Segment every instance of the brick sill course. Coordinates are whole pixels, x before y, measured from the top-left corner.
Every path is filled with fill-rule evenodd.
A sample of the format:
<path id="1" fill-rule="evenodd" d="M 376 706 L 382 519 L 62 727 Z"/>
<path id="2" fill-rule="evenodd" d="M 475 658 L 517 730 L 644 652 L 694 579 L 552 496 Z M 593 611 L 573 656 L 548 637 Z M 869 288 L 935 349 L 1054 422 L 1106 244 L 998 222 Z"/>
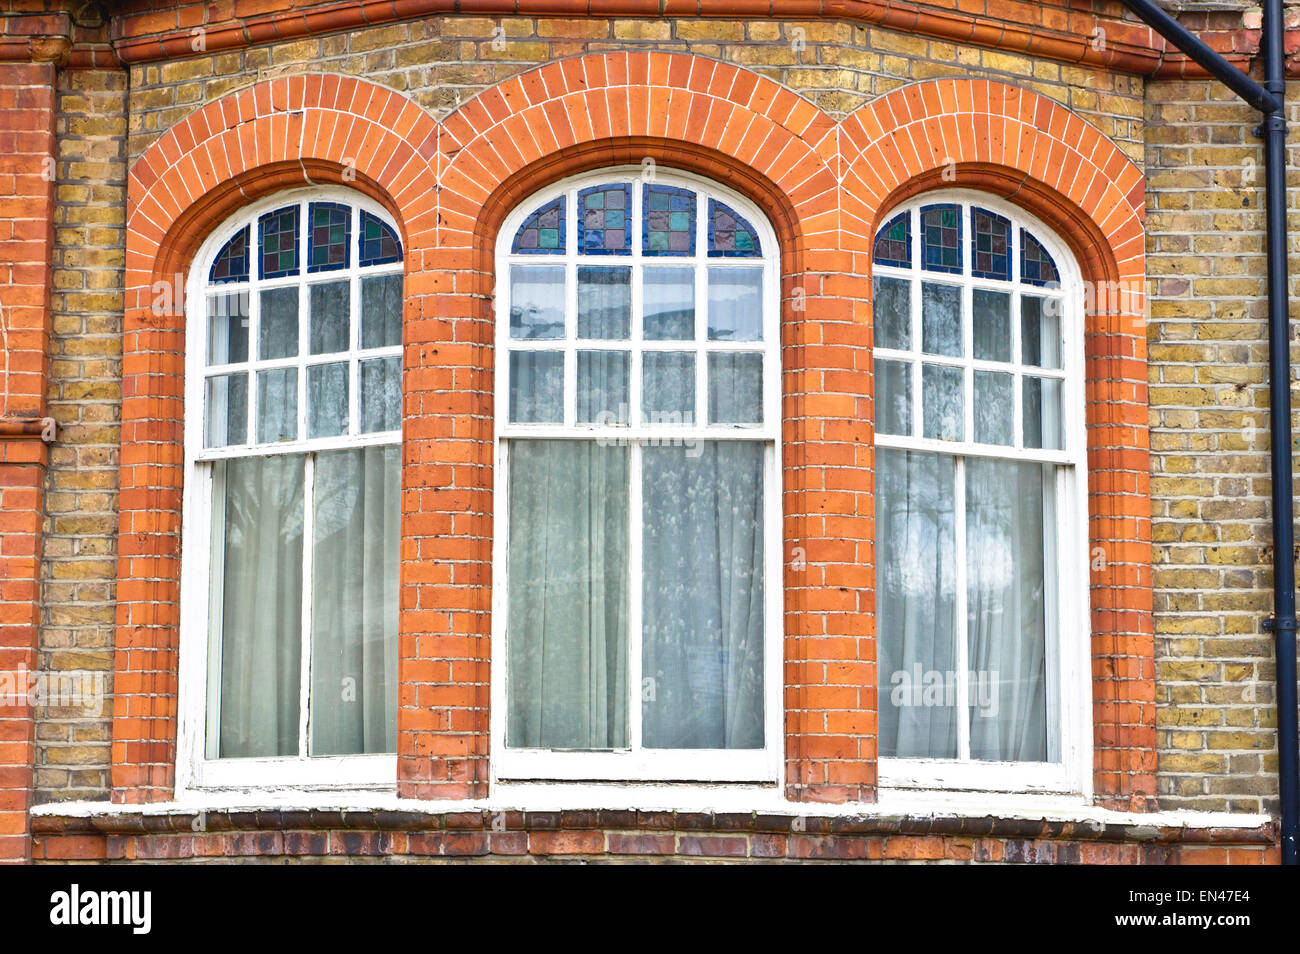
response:
<path id="1" fill-rule="evenodd" d="M 697 800 L 686 809 L 680 792 L 623 803 L 629 807 L 584 808 L 571 797 L 549 797 L 555 808 L 538 810 L 547 796 L 522 798 L 515 791 L 476 803 L 420 802 L 383 794 L 296 796 L 248 796 L 124 806 L 107 803 L 57 803 L 34 807 L 31 818 L 36 860 L 175 860 L 208 857 L 438 856 L 468 858 L 633 856 L 754 860 L 802 859 L 1164 863 L 1172 861 L 1266 861 L 1275 853 L 1276 824 L 1269 816 L 1190 812 L 1123 813 L 1058 798 L 990 796 L 983 803 L 1001 803 L 1007 810 L 990 814 L 929 793 L 886 793 L 877 805 L 780 804 L 773 795 L 748 798 L 751 810 L 710 810 Z M 614 791 L 588 796 L 586 804 L 611 803 Z"/>

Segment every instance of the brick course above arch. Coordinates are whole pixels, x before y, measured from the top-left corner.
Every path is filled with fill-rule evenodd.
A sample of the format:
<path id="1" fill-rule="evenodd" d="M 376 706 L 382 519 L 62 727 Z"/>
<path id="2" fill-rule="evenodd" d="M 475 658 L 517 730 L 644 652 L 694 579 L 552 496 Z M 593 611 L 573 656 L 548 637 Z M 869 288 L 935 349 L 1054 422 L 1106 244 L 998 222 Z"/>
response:
<path id="1" fill-rule="evenodd" d="M 583 170 L 652 161 L 721 180 L 764 207 L 781 240 L 785 593 L 786 795 L 797 800 L 855 801 L 875 798 L 876 772 L 870 237 L 889 206 L 926 187 L 949 157 L 978 185 L 1037 208 L 1054 203 L 1087 225 L 1078 255 L 1086 273 L 1110 280 L 1142 279 L 1141 175 L 1110 142 L 1056 104 L 1029 92 L 982 81 L 942 80 L 897 90 L 838 124 L 806 100 L 756 73 L 688 54 L 608 53 L 552 62 L 481 93 L 439 124 L 401 95 L 359 80 L 312 74 L 263 82 L 203 107 L 152 145 L 130 172 L 122 494 L 114 798 L 152 801 L 170 795 L 174 757 L 184 315 L 153 308 L 156 284 L 184 271 L 205 232 L 245 201 L 292 184 L 346 182 L 385 203 L 406 235 L 403 542 L 398 793 L 410 797 L 478 797 L 487 791 L 492 511 L 492 256 L 497 226 L 516 203 L 547 183 Z M 1098 795 L 1105 799 L 1153 793 L 1154 761 L 1149 574 L 1145 453 L 1145 353 L 1133 327 L 1089 335 L 1089 424 L 1095 436 L 1094 540 L 1124 540 L 1123 560 L 1094 576 Z M 1109 474 L 1128 475 L 1125 491 L 1107 490 Z"/>

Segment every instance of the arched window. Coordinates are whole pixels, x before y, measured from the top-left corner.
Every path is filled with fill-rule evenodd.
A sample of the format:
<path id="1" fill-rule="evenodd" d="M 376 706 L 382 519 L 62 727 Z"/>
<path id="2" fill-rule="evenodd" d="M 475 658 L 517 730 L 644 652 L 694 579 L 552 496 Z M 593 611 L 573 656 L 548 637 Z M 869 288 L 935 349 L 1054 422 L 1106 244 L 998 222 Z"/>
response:
<path id="1" fill-rule="evenodd" d="M 497 245 L 497 434 L 499 439 L 497 559 L 493 707 L 494 771 L 497 778 L 780 780 L 780 601 L 777 442 L 779 434 L 778 271 L 775 237 L 759 211 L 741 197 L 694 177 L 615 170 L 576 179 L 534 195 L 507 219 Z"/>
<path id="2" fill-rule="evenodd" d="M 877 233 L 874 250 L 874 359 L 876 452 L 877 613 L 881 784 L 1079 791 L 1086 782 L 1080 752 L 1085 745 L 1088 624 L 1086 590 L 1081 290 L 1068 250 L 1046 229 L 1014 208 L 979 194 L 947 192 L 913 201 L 890 216 Z"/>
<path id="3" fill-rule="evenodd" d="M 316 189 L 272 197 L 235 215 L 203 242 L 187 285 L 186 495 L 182 643 L 182 786 L 394 784 L 400 431 L 401 427 L 402 245 L 396 228 L 382 208 L 352 192 Z"/>

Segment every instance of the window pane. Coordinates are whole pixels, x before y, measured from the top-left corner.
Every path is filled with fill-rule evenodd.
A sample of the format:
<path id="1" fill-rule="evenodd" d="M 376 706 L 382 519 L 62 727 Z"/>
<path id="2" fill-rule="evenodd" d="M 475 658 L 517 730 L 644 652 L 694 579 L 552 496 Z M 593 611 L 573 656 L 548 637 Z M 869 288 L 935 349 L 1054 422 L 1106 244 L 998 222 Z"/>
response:
<path id="1" fill-rule="evenodd" d="M 925 364 L 922 369 L 923 415 L 923 436 L 932 439 L 959 441 L 963 439 L 964 429 L 964 397 L 963 392 L 964 372 L 959 368 Z"/>
<path id="2" fill-rule="evenodd" d="M 262 279 L 269 279 L 298 273 L 298 228 L 299 206 L 293 205 L 263 215 L 258 219 L 259 241 L 259 274 Z"/>
<path id="3" fill-rule="evenodd" d="M 646 256 L 695 255 L 695 230 L 696 196 L 691 190 L 672 186 L 644 184 L 643 190 L 642 251 Z"/>
<path id="4" fill-rule="evenodd" d="M 913 427 L 912 364 L 879 358 L 875 363 L 875 389 L 876 424 L 878 433 L 911 436 Z"/>
<path id="5" fill-rule="evenodd" d="M 586 441 L 522 441 L 509 443 L 509 575 L 507 621 L 508 688 L 506 741 L 509 746 L 607 750 L 627 746 L 629 449 Z"/>
<path id="6" fill-rule="evenodd" d="M 762 252 L 760 240 L 754 227 L 742 216 L 729 206 L 710 198 L 708 204 L 708 253 L 710 257 L 761 257 Z"/>
<path id="7" fill-rule="evenodd" d="M 214 464 L 214 505 L 212 509 L 211 638 L 221 649 L 213 658 L 212 682 L 220 686 L 217 737 L 206 740 L 209 758 L 291 756 L 298 754 L 303 545 L 303 457 L 297 454 L 231 460 Z"/>
<path id="8" fill-rule="evenodd" d="M 956 573 L 954 464 L 948 456 L 878 448 L 877 453 L 877 580 L 876 599 L 878 642 L 880 753 L 881 757 L 955 758 L 957 754 L 956 679 Z"/>
<path id="9" fill-rule="evenodd" d="M 1012 375 L 994 372 L 974 371 L 974 412 L 975 442 L 1011 446 L 1014 442 L 1014 379 Z"/>
<path id="10" fill-rule="evenodd" d="M 299 291 L 296 286 L 263 290 L 260 294 L 260 319 L 258 357 L 265 360 L 295 356 L 299 353 Z"/>
<path id="11" fill-rule="evenodd" d="M 209 281 L 214 284 L 248 281 L 249 277 L 249 229 L 247 225 L 227 242 L 215 259 L 209 273 Z"/>
<path id="12" fill-rule="evenodd" d="M 219 447 L 244 444 L 247 439 L 248 397 L 248 376 L 242 373 L 209 377 L 205 384 L 205 402 L 204 447 Z"/>
<path id="13" fill-rule="evenodd" d="M 1044 481 L 1045 468 L 1039 464 L 971 458 L 966 471 L 967 503 L 966 510 L 970 728 L 971 758 L 1005 761 L 1046 761 L 1048 756 L 1046 636 L 1048 631 L 1047 606 L 1055 604 L 1052 579 L 1043 571 L 1056 563 L 1050 536 L 1045 540 L 1044 528 L 1055 521 L 1050 492 Z"/>
<path id="14" fill-rule="evenodd" d="M 630 352 L 594 351 L 579 351 L 577 355 L 577 424 L 591 423 L 607 425 L 628 423 L 630 396 L 629 386 Z"/>
<path id="15" fill-rule="evenodd" d="M 973 314 L 973 353 L 977 360 L 1008 362 L 1012 360 L 1012 344 L 1010 306 L 1010 294 L 983 289 L 974 289 L 972 294 Z"/>
<path id="16" fill-rule="evenodd" d="M 322 365 L 315 365 L 307 367 L 308 411 L 308 438 L 328 437 L 346 434 L 349 428 L 349 366 L 347 361 Z"/>
<path id="17" fill-rule="evenodd" d="M 400 241 L 395 231 L 387 224 L 363 208 L 360 213 L 361 223 L 358 237 L 359 265 L 363 267 L 400 262 L 402 258 L 402 250 Z"/>
<path id="18" fill-rule="evenodd" d="M 1021 278 L 1024 282 L 1041 286 L 1059 286 L 1059 273 L 1051 256 L 1037 239 L 1022 228 L 1021 233 Z"/>
<path id="19" fill-rule="evenodd" d="M 209 318 L 207 360 L 208 366 L 248 361 L 249 298 L 246 292 L 235 293 L 210 297 L 208 301 L 208 312 Z"/>
<path id="20" fill-rule="evenodd" d="M 348 267 L 352 213 L 350 207 L 339 203 L 323 202 L 309 204 L 308 259 L 308 271 L 313 272 L 339 269 Z"/>
<path id="21" fill-rule="evenodd" d="M 606 186 L 597 186 L 581 190 L 578 194 L 578 246 L 582 253 L 592 255 L 615 254 L 630 254 L 631 234 L 630 222 L 631 214 L 630 187 L 624 183 Z"/>
<path id="22" fill-rule="evenodd" d="M 348 350 L 350 333 L 350 283 L 346 281 L 310 285 L 310 354 L 324 354 Z"/>
<path id="23" fill-rule="evenodd" d="M 689 267 L 648 267 L 643 270 L 644 336 L 646 340 L 692 340 L 695 335 L 695 296 L 694 269 Z"/>
<path id="24" fill-rule="evenodd" d="M 923 266 L 924 270 L 960 274 L 963 269 L 962 244 L 962 208 L 955 204 L 943 204 L 923 207 L 920 211 L 921 217 Z"/>
<path id="25" fill-rule="evenodd" d="M 565 196 L 561 196 L 549 202 L 531 214 L 520 227 L 512 243 L 512 252 L 518 254 L 563 254 L 565 250 L 566 204 Z"/>
<path id="26" fill-rule="evenodd" d="M 963 351 L 962 328 L 962 297 L 960 287 L 927 282 L 922 284 L 922 348 L 925 353 L 945 356 L 960 357 Z"/>
<path id="27" fill-rule="evenodd" d="M 1062 384 L 1061 380 L 1032 377 L 1024 377 L 1023 382 L 1023 443 L 1026 448 L 1063 449 L 1062 432 Z"/>
<path id="28" fill-rule="evenodd" d="M 909 268 L 911 264 L 911 212 L 903 212 L 893 218 L 880 229 L 876 237 L 873 254 L 874 264 L 903 268 Z"/>
<path id="29" fill-rule="evenodd" d="M 762 341 L 763 329 L 762 284 L 763 270 L 759 268 L 723 268 L 711 267 L 708 271 L 709 293 L 708 340 L 741 341 Z"/>
<path id="30" fill-rule="evenodd" d="M 271 443 L 298 439 L 297 417 L 298 403 L 297 381 L 298 369 L 290 367 L 257 372 L 257 443 Z"/>
<path id="31" fill-rule="evenodd" d="M 651 424 L 693 424 L 695 419 L 695 354 L 687 352 L 646 352 L 643 356 L 643 379 L 642 410 L 643 422 Z"/>
<path id="32" fill-rule="evenodd" d="M 564 423 L 563 396 L 564 358 L 561 352 L 510 352 L 509 420 L 514 423 Z"/>
<path id="33" fill-rule="evenodd" d="M 910 299 L 911 283 L 907 280 L 877 276 L 874 280 L 873 342 L 875 347 L 909 351 L 911 347 L 911 314 Z"/>
<path id="34" fill-rule="evenodd" d="M 710 353 L 708 357 L 709 401 L 709 424 L 759 424 L 763 422 L 762 393 L 763 355 L 754 353 Z"/>
<path id="35" fill-rule="evenodd" d="M 402 299 L 403 277 L 399 274 L 362 278 L 361 283 L 361 310 L 360 347 L 372 348 L 401 345 L 402 341 Z"/>
<path id="36" fill-rule="evenodd" d="M 1021 296 L 1022 364 L 1057 369 L 1062 368 L 1061 357 L 1062 345 L 1059 319 L 1061 304 L 1059 299 L 1046 299 L 1033 296 Z"/>
<path id="37" fill-rule="evenodd" d="M 360 413 L 360 428 L 362 433 L 393 431 L 401 429 L 401 380 L 402 360 L 399 355 L 385 358 L 362 361 L 360 367 L 359 396 L 361 400 Z"/>
<path id="38" fill-rule="evenodd" d="M 716 749 L 755 749 L 764 746 L 763 653 L 765 608 L 763 494 L 765 446 L 759 442 L 705 442 L 703 447 L 646 447 L 643 452 L 643 744 L 649 748 Z"/>
<path id="39" fill-rule="evenodd" d="M 310 734 L 312 755 L 339 755 L 395 752 L 400 494 L 400 447 L 391 445 L 325 453 L 316 457 L 314 488 Z"/>
<path id="40" fill-rule="evenodd" d="M 971 260 L 973 276 L 984 278 L 1009 281 L 1011 277 L 1011 224 L 1009 219 L 984 209 L 972 208 Z"/>
<path id="41" fill-rule="evenodd" d="M 511 266 L 511 279 L 510 336 L 516 339 L 563 338 L 565 331 L 565 268 L 555 266 Z"/>
<path id="42" fill-rule="evenodd" d="M 578 337 L 586 339 L 607 339 L 626 340 L 630 337 L 631 317 L 631 268 L 624 266 L 606 267 L 578 267 Z"/>

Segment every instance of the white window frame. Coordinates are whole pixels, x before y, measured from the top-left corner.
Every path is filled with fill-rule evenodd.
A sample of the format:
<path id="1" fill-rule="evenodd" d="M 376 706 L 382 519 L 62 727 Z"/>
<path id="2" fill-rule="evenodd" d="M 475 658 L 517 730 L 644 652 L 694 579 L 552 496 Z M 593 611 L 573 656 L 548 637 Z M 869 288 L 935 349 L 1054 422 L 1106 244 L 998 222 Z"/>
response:
<path id="1" fill-rule="evenodd" d="M 400 230 L 383 207 L 357 192 L 336 186 L 284 191 L 247 205 L 212 232 L 199 248 L 186 282 L 184 471 L 179 655 L 177 797 L 191 791 L 396 791 L 397 754 L 231 758 L 208 757 L 207 740 L 220 715 L 209 676 L 219 662 L 219 640 L 210 639 L 211 518 L 213 502 L 221 499 L 215 475 L 214 461 L 285 454 L 305 454 L 304 507 L 304 587 L 299 719 L 300 754 L 307 751 L 309 725 L 313 455 L 318 452 L 368 446 L 401 445 L 401 430 L 359 434 L 359 369 L 361 360 L 402 356 L 402 345 L 364 349 L 360 347 L 360 276 L 404 274 L 403 262 L 360 268 L 357 243 L 362 209 L 378 217 L 400 237 Z M 245 445 L 204 448 L 204 382 L 213 373 L 249 369 L 249 425 Z M 256 370 L 295 366 L 298 370 L 298 440 L 256 445 Z M 349 361 L 349 436 L 307 439 L 307 366 Z M 243 292 L 249 295 L 249 356 L 245 363 L 207 366 L 207 295 Z M 256 360 L 260 290 L 287 286 L 299 288 L 299 354 L 293 358 Z M 336 201 L 353 209 L 348 267 L 308 273 L 308 203 Z M 349 350 L 321 355 L 309 355 L 311 284 L 351 280 Z M 258 277 L 258 218 L 271 210 L 299 204 L 299 274 L 264 281 Z M 243 227 L 249 227 L 249 281 L 209 286 L 210 267 L 227 242 Z"/>
<path id="2" fill-rule="evenodd" d="M 973 372 L 977 369 L 1012 371 L 1062 380 L 1063 450 L 1038 450 L 876 433 L 877 448 L 934 452 L 957 460 L 955 494 L 964 499 L 964 457 L 978 457 L 1055 464 L 1056 480 L 1045 488 L 1054 495 L 1057 513 L 1055 527 L 1045 527 L 1045 535 L 1055 532 L 1056 560 L 1044 570 L 1056 573 L 1055 637 L 1048 631 L 1045 650 L 1049 680 L 1048 717 L 1057 712 L 1057 762 L 1015 762 L 885 757 L 879 758 L 879 782 L 882 788 L 1092 794 L 1091 648 L 1083 305 L 1084 285 L 1072 252 L 1045 224 L 1015 205 L 978 191 L 951 189 L 926 193 L 898 206 L 882 218 L 881 228 L 903 212 L 912 212 L 911 270 L 875 263 L 873 276 L 911 280 L 911 334 L 917 350 L 908 352 L 873 347 L 873 359 L 899 359 L 911 361 L 914 433 L 922 434 L 921 363 L 961 367 L 965 375 L 965 435 L 973 437 Z M 1019 295 L 1012 294 L 1012 363 L 973 360 L 972 292 L 976 288 L 1061 297 L 1062 368 L 1058 371 L 1021 364 Z M 961 288 L 964 342 L 962 359 L 921 354 L 921 284 L 924 280 Z M 962 210 L 962 274 L 924 270 L 919 210 L 929 205 L 957 202 Z M 989 280 L 972 276 L 971 229 L 974 206 L 1008 217 L 1012 224 L 1012 282 Z M 1052 256 L 1060 277 L 1059 291 L 1020 282 L 1020 228 L 1028 230 Z M 965 633 L 966 601 L 964 509 L 957 506 L 956 542 L 958 559 L 954 616 L 959 620 L 957 669 L 965 671 L 967 652 Z M 967 736 L 968 680 L 957 678 L 959 742 Z M 1013 390 L 1015 443 L 1021 444 L 1022 392 L 1018 380 Z M 890 687 L 882 685 L 878 691 L 882 699 Z"/>
<path id="3" fill-rule="evenodd" d="M 493 782 L 536 780 L 585 781 L 740 782 L 779 785 L 783 778 L 783 608 L 780 438 L 781 434 L 779 311 L 780 274 L 778 241 L 764 214 L 752 202 L 710 180 L 682 172 L 657 169 L 652 179 L 639 167 L 615 167 L 564 180 L 523 199 L 501 225 L 496 248 L 495 514 L 491 705 L 491 769 Z M 758 440 L 766 443 L 763 502 L 765 570 L 764 748 L 751 750 L 653 750 L 640 748 L 641 604 L 640 442 L 676 440 Z M 629 506 L 629 735 L 633 746 L 613 752 L 578 752 L 543 749 L 511 749 L 506 746 L 508 679 L 508 442 L 531 438 L 597 440 L 599 436 L 629 442 L 632 485 Z M 689 426 L 640 424 L 640 362 L 631 361 L 629 423 L 625 426 L 521 424 L 508 423 L 510 349 L 565 350 L 565 421 L 576 420 L 576 350 L 678 351 L 695 349 L 697 408 L 707 404 L 707 352 L 761 350 L 763 357 L 762 426 L 708 425 L 704 413 Z M 512 340 L 509 336 L 509 269 L 512 264 L 566 267 L 566 334 L 564 339 Z M 628 341 L 576 341 L 576 267 L 583 266 L 632 266 L 632 330 Z M 707 269 L 763 266 L 763 343 L 707 341 Z M 644 340 L 638 316 L 642 313 L 642 267 L 688 265 L 695 266 L 696 336 L 694 342 Z M 577 248 L 577 192 L 590 186 L 621 181 L 632 184 L 632 243 L 629 255 L 579 255 Z M 688 188 L 697 194 L 695 256 L 642 256 L 642 182 Z M 730 206 L 752 224 L 763 248 L 761 258 L 708 257 L 707 199 L 711 196 Z M 536 208 L 566 194 L 565 254 L 511 254 L 511 244 L 521 224 Z"/>

